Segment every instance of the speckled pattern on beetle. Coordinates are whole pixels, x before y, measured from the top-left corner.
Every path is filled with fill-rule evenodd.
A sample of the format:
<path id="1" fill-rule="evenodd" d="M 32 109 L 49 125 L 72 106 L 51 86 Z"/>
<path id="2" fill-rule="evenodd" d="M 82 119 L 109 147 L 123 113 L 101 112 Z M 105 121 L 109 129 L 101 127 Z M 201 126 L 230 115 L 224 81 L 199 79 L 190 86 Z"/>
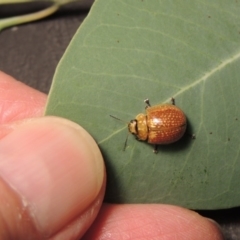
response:
<path id="1" fill-rule="evenodd" d="M 135 119 L 130 121 L 128 125 L 129 132 L 136 136 L 136 140 L 137 139 L 141 141 L 146 141 L 150 144 L 155 145 L 154 152 L 157 153 L 157 145 L 170 144 L 175 142 L 179 140 L 184 134 L 186 130 L 187 124 L 186 117 L 182 110 L 174 105 L 174 100 L 172 97 L 172 104 L 162 104 L 151 106 L 149 101 L 147 98 L 144 102 L 147 104 L 146 109 L 146 114 L 141 113 L 137 115 Z"/>

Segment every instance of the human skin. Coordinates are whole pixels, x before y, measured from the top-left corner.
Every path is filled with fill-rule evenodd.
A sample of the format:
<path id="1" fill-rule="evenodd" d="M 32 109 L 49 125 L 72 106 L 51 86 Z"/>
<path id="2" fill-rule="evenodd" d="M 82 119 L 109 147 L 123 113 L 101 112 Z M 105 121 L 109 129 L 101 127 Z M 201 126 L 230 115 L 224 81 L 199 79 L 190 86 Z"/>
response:
<path id="1" fill-rule="evenodd" d="M 0 71 L 0 190 L 1 194 L 0 201 L 0 239 L 6 240 L 15 239 L 49 239 L 54 240 L 77 239 L 104 240 L 112 239 L 116 240 L 135 239 L 193 240 L 213 240 L 224 239 L 219 227 L 215 222 L 201 216 L 197 213 L 180 207 L 160 204 L 112 204 L 102 203 L 105 189 L 106 176 L 103 159 L 99 150 L 93 139 L 86 131 L 76 124 L 64 119 L 53 117 L 43 117 L 47 96 L 25 85 Z"/>

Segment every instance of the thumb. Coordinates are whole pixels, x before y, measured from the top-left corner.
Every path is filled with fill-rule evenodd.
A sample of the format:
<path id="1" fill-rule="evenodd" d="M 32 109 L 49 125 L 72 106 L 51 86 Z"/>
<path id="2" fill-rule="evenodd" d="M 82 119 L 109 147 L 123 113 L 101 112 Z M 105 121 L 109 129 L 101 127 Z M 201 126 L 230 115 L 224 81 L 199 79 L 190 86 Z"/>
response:
<path id="1" fill-rule="evenodd" d="M 10 127 L 12 130 L 0 140 L 0 190 L 1 194 L 0 201 L 0 239 L 69 239 L 77 239 L 82 236 L 93 221 L 97 214 L 100 207 L 104 192 L 105 182 L 105 174 L 103 160 L 100 152 L 96 144 L 89 134 L 77 124 L 64 119 L 53 117 L 45 117 L 41 118 L 28 120 L 27 121 Z"/>

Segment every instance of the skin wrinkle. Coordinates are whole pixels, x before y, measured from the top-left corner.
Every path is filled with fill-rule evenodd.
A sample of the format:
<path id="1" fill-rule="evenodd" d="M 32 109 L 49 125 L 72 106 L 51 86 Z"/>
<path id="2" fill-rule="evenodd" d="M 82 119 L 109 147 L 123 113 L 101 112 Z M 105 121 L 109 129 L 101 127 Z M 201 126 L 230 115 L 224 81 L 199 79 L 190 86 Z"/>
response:
<path id="1" fill-rule="evenodd" d="M 19 111 L 19 103 L 14 102 L 16 103 L 10 102 L 12 103 L 7 102 L 3 102 L 1 105 L 1 112 L 2 110 L 3 114 L 1 114 L 1 121 L 2 123 L 11 121 L 15 121 L 13 120 L 16 119 L 20 118 L 22 114 Z M 28 109 L 24 108 L 21 108 L 22 112 L 24 112 Z M 11 105 L 11 108 L 7 107 L 10 105 Z"/>
<path id="2" fill-rule="evenodd" d="M 2 191 L 1 194 L 1 202 L 2 206 L 7 205 L 9 210 L 5 212 L 5 207 L 0 207 L 1 214 L 0 223 L 0 239 L 17 239 L 21 236 L 26 236 L 25 240 L 29 239 L 27 236 L 32 236 L 32 239 L 39 240 L 45 239 L 37 233 L 35 225 L 33 223 L 32 217 L 29 211 L 29 205 L 24 203 L 23 199 L 10 187 L 8 183 L 6 183 L 0 176 L 0 187 Z M 1 234 L 8 232 L 8 238 L 3 237 Z M 6 228 L 2 231 L 1 228 L 3 228 L 3 223 Z M 8 221 L 10 217 L 12 221 Z M 6 229 L 10 229 L 7 232 Z M 28 235 L 25 234 L 27 231 Z"/>
<path id="3" fill-rule="evenodd" d="M 190 240 L 192 239 L 191 235 L 193 235 L 190 233 L 199 232 L 199 233 L 202 232 L 204 230 L 203 226 L 202 226 L 198 224 L 193 224 L 194 221 L 197 220 L 196 216 L 192 217 L 192 219 L 187 219 L 183 217 L 177 215 L 173 215 L 173 216 L 172 220 L 176 223 L 177 221 L 179 228 L 177 228 L 177 233 L 176 240 L 177 238 L 177 237 L 181 236 L 185 239 L 189 239 Z M 171 239 L 176 235 L 172 229 L 169 229 L 169 233 L 165 233 L 164 236 L 167 240 L 168 239 L 171 237 Z M 184 226 L 187 225 L 191 225 L 191 228 L 186 228 L 182 229 L 181 226 L 183 226 L 182 223 L 184 221 L 186 224 Z M 169 225 L 171 226 L 170 223 Z M 216 237 L 212 238 L 213 239 Z M 212 235 L 211 237 L 213 237 Z"/>
<path id="4" fill-rule="evenodd" d="M 132 220 L 130 225 L 126 225 L 126 227 L 125 231 L 121 231 L 122 226 L 126 220 L 125 216 L 123 215 L 121 219 L 113 217 L 107 224 L 114 226 L 112 229 L 111 234 L 111 239 L 117 238 L 122 239 L 146 239 L 148 239 L 144 237 L 152 236 L 152 227 L 149 230 L 148 228 L 147 235 L 145 230 L 147 225 L 148 225 L 151 226 L 151 221 L 150 219 L 148 224 L 144 221 L 143 223 L 141 220 L 142 216 L 138 216 L 136 219 L 136 213 L 135 215 L 134 211 L 129 210 L 130 216 L 127 216 L 127 221 Z M 140 221 L 141 225 L 138 225 Z M 101 238 L 104 239 L 106 238 Z"/>
<path id="5" fill-rule="evenodd" d="M 140 204 L 136 205 L 127 204 L 123 206 L 114 204 L 104 204 L 99 216 L 96 221 L 91 230 L 87 232 L 85 240 L 96 239 L 100 240 L 116 239 L 131 240 L 135 239 L 139 240 L 152 239 L 150 240 L 158 239 L 165 240 L 173 239 L 180 240 L 178 239 L 190 240 L 194 239 L 197 240 L 208 239 L 215 240 L 219 239 L 220 235 L 214 223 L 210 224 L 198 214 L 189 210 L 180 207 L 167 205 L 148 204 L 144 205 Z M 107 219 L 102 216 L 104 215 L 108 215 Z M 146 206 L 143 211 L 142 206 Z"/>
<path id="6" fill-rule="evenodd" d="M 155 230 L 150 219 L 145 219 L 144 223 L 143 221 L 142 223 L 141 221 L 142 218 L 144 218 L 144 214 L 143 216 L 139 215 L 137 219 L 133 210 L 132 212 L 130 209 L 130 215 L 128 219 L 133 220 L 133 225 L 136 227 L 131 227 L 130 230 L 134 232 L 138 233 L 139 237 L 142 236 L 147 236 L 152 235 L 152 232 L 155 231 Z M 141 222 L 141 223 L 141 225 L 138 224 L 138 222 Z M 160 230 L 157 232 L 161 232 Z"/>
<path id="7" fill-rule="evenodd" d="M 2 124 L 22 119 L 29 117 L 38 117 L 43 115 L 44 107 L 46 103 L 46 95 L 36 90 L 31 88 L 24 84 L 18 81 L 16 81 L 11 77 L 1 72 L 0 73 L 0 104 L 1 108 L 0 113 L 0 124 Z"/>

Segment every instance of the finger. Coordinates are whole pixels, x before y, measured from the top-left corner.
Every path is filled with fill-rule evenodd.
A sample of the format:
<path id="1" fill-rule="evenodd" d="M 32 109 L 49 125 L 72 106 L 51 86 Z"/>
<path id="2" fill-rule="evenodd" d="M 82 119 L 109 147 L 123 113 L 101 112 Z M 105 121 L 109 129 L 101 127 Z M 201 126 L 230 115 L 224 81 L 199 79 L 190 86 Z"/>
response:
<path id="1" fill-rule="evenodd" d="M 143 240 L 144 239 L 185 240 L 218 240 L 223 239 L 223 236 L 216 224 L 201 216 L 195 212 L 179 207 L 167 205 L 147 204 L 132 205 L 128 204 L 124 205 L 115 205 L 105 204 L 102 208 L 95 222 L 84 236 L 83 240 L 106 239 L 112 239 L 116 240 L 133 239 Z"/>
<path id="2" fill-rule="evenodd" d="M 0 124 L 4 124 L 9 122 L 18 120 L 31 117 L 38 117 L 43 115 L 44 107 L 46 103 L 46 95 L 36 90 L 35 90 L 16 80 L 10 76 L 0 71 Z"/>
<path id="3" fill-rule="evenodd" d="M 0 190 L 1 194 L 0 203 L 0 239 L 54 239 L 62 235 L 67 239 L 80 238 L 93 221 L 101 205 L 104 191 L 104 166 L 102 157 L 96 144 L 89 134 L 78 125 L 67 120 L 51 117 L 44 117 L 25 122 L 13 131 L 0 140 Z"/>

